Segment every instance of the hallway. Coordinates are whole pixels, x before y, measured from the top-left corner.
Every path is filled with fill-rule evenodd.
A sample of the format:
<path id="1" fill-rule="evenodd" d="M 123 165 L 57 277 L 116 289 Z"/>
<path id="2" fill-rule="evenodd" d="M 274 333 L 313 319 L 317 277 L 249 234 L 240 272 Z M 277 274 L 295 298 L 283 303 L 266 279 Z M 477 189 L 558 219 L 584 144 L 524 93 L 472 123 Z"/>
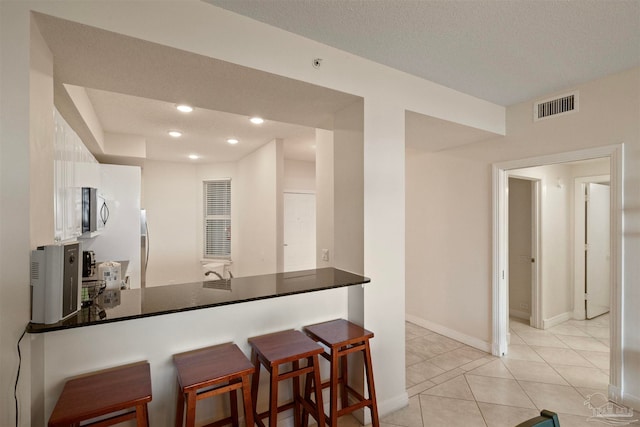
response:
<path id="1" fill-rule="evenodd" d="M 538 415 L 542 408 L 559 413 L 562 427 L 597 425 L 586 421 L 593 411 L 585 405 L 585 400 L 594 393 L 606 394 L 609 365 L 609 331 L 608 314 L 589 321 L 570 320 L 545 331 L 532 328 L 517 319 L 510 319 L 511 342 L 508 356 L 498 358 L 408 322 L 406 324 L 406 381 L 410 402 L 408 407 L 387 416 L 380 421 L 386 426 L 412 427 L 447 426 L 512 427 L 523 421 Z M 640 425 L 639 421 L 630 425 Z M 636 412 L 634 420 L 639 419 Z"/>

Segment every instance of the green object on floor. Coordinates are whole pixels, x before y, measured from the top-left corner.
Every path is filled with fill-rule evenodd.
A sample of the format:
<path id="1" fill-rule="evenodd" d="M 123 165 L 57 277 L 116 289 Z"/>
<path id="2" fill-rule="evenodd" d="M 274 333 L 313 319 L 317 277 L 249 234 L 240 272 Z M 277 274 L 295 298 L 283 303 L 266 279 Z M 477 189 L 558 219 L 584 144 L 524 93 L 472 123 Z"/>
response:
<path id="1" fill-rule="evenodd" d="M 531 419 L 519 424 L 514 427 L 560 427 L 560 425 L 557 414 L 553 412 L 545 410 L 542 410 L 539 416 Z"/>

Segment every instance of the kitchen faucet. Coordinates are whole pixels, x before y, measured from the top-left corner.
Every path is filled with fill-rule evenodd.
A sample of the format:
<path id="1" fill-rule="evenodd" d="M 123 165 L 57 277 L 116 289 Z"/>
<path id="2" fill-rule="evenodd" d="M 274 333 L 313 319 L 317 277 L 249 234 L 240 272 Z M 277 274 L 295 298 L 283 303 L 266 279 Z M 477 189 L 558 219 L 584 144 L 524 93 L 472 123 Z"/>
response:
<path id="1" fill-rule="evenodd" d="M 221 280 L 225 280 L 220 274 L 214 271 L 210 270 L 209 270 L 205 272 L 205 276 L 209 276 L 210 274 L 214 274 Z M 227 271 L 228 274 L 230 279 L 233 278 L 233 273 L 232 275 L 231 271 Z"/>
<path id="2" fill-rule="evenodd" d="M 205 272 L 205 276 L 209 276 L 211 274 L 215 274 L 220 280 L 224 280 L 222 276 L 218 273 L 214 271 L 208 270 L 210 271 Z"/>

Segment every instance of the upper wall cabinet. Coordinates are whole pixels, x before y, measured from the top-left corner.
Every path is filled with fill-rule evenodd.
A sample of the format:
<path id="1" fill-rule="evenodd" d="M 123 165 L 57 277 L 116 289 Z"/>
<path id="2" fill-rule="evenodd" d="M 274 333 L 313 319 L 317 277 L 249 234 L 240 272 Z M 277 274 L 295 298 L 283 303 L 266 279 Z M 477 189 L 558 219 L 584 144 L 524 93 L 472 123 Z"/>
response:
<path id="1" fill-rule="evenodd" d="M 78 136 L 55 109 L 54 114 L 55 129 L 54 152 L 54 207 L 55 241 L 63 241 L 73 239 L 79 236 L 82 231 L 81 222 L 82 208 L 81 187 L 99 187 L 100 177 L 99 164 L 82 142 Z"/>

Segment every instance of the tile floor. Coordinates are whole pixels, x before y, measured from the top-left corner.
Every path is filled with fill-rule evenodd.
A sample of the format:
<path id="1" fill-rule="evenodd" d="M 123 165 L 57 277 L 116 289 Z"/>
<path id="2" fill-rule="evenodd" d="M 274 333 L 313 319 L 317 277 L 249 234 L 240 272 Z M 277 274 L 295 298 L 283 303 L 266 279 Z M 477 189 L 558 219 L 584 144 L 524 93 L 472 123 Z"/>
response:
<path id="1" fill-rule="evenodd" d="M 594 393 L 606 394 L 609 365 L 608 314 L 589 321 L 569 321 L 543 331 L 532 328 L 516 319 L 511 319 L 510 325 L 511 341 L 508 355 L 502 358 L 495 357 L 411 323 L 406 323 L 406 379 L 409 397 L 409 406 L 382 418 L 382 427 L 475 426 L 486 427 L 512 427 L 523 421 L 538 415 L 542 408 L 558 412 L 562 427 L 606 425 L 587 421 L 592 412 L 584 403 L 587 396 Z M 640 426 L 640 421 L 632 424 Z M 639 418 L 637 412 L 634 420 Z"/>

